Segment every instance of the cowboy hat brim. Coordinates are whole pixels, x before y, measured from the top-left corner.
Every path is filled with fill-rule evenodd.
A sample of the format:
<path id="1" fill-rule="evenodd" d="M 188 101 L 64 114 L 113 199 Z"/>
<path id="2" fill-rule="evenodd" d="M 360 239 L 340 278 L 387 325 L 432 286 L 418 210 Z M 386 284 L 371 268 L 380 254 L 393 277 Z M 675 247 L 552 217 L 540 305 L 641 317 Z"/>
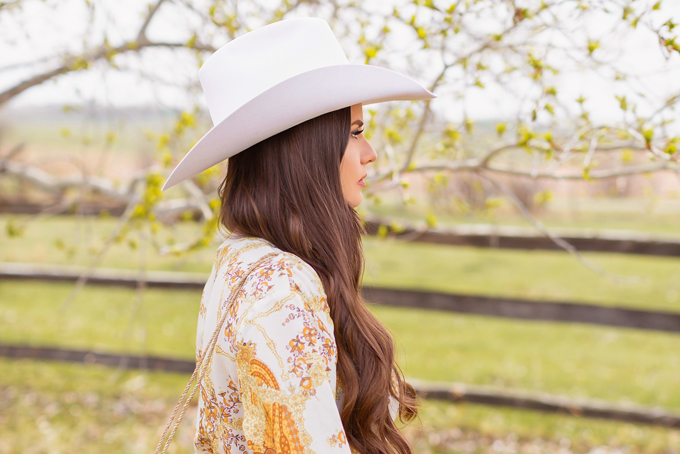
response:
<path id="1" fill-rule="evenodd" d="M 394 71 L 375 66 L 359 64 L 341 64 L 311 70 L 292 77 L 263 92 L 240 107 L 212 128 L 195 144 L 174 169 L 162 187 L 163 191 L 197 174 L 265 139 L 305 121 L 332 111 L 359 103 L 368 104 L 390 101 L 432 99 L 435 95 L 411 79 Z"/>

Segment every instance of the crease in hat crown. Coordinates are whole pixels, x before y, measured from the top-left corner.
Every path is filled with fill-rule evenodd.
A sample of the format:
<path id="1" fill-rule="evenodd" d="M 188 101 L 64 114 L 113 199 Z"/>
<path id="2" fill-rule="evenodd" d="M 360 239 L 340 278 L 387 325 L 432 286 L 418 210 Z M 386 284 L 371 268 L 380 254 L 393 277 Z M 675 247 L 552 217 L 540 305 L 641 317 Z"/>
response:
<path id="1" fill-rule="evenodd" d="M 377 66 L 350 63 L 326 20 L 315 18 L 298 18 L 279 21 L 251 31 L 225 44 L 208 58 L 198 72 L 199 78 L 214 126 L 195 144 L 171 172 L 162 187 L 163 191 L 242 151 L 258 142 L 304 121 L 331 111 L 359 103 L 367 104 L 395 100 L 431 99 L 437 97 L 413 80 L 399 73 Z"/>
<path id="2" fill-rule="evenodd" d="M 298 18 L 276 22 L 244 34 L 225 45 L 209 57 L 199 71 L 199 79 L 207 100 L 208 108 L 213 124 L 218 124 L 243 105 L 255 97 L 287 79 L 308 71 L 329 66 L 350 64 L 345 54 L 327 22 L 317 18 Z M 244 77 L 248 77 L 248 84 L 243 84 Z"/>

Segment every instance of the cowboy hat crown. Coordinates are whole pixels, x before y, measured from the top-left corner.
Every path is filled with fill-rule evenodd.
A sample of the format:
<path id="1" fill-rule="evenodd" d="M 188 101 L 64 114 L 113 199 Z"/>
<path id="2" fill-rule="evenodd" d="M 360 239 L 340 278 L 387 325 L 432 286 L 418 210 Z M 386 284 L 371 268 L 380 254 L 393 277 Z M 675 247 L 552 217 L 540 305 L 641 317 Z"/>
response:
<path id="1" fill-rule="evenodd" d="M 249 32 L 227 43 L 209 57 L 199 71 L 199 79 L 207 100 L 208 109 L 214 125 L 194 146 L 173 170 L 161 190 L 167 189 L 199 173 L 265 139 L 314 117 L 345 107 L 360 103 L 367 104 L 395 100 L 414 100 L 435 98 L 433 94 L 412 80 L 396 72 L 375 66 L 349 63 L 340 45 L 326 21 L 314 18 L 300 18 L 283 20 Z"/>

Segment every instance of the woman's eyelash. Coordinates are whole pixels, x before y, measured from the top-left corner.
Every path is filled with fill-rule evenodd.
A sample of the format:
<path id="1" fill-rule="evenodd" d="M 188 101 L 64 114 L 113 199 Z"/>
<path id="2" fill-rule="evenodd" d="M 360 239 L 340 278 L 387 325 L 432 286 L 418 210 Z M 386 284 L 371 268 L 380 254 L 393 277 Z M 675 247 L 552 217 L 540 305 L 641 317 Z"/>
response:
<path id="1" fill-rule="evenodd" d="M 355 137 L 359 136 L 360 134 L 364 132 L 364 129 L 360 129 L 362 130 L 356 130 L 351 132 L 351 134 Z"/>

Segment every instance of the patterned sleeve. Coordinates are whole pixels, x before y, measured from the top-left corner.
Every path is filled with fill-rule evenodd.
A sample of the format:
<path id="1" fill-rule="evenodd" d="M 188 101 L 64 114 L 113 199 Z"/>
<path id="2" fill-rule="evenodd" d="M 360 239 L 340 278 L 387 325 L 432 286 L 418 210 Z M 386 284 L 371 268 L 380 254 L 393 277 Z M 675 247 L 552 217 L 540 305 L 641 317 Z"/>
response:
<path id="1" fill-rule="evenodd" d="M 399 411 L 399 401 L 390 395 L 388 409 L 389 407 L 389 412 L 393 421 L 398 417 Z M 391 374 L 391 387 L 394 393 L 398 396 L 400 395 L 397 378 L 394 369 L 392 369 Z"/>
<path id="2" fill-rule="evenodd" d="M 332 324 L 325 296 L 301 290 L 310 281 L 303 271 L 301 280 L 299 269 L 292 269 L 268 291 L 265 297 L 253 304 L 245 315 L 235 340 L 237 371 L 243 409 L 243 430 L 249 449 L 255 453 L 328 453 L 351 454 L 335 400 L 335 381 L 337 353 Z"/>

